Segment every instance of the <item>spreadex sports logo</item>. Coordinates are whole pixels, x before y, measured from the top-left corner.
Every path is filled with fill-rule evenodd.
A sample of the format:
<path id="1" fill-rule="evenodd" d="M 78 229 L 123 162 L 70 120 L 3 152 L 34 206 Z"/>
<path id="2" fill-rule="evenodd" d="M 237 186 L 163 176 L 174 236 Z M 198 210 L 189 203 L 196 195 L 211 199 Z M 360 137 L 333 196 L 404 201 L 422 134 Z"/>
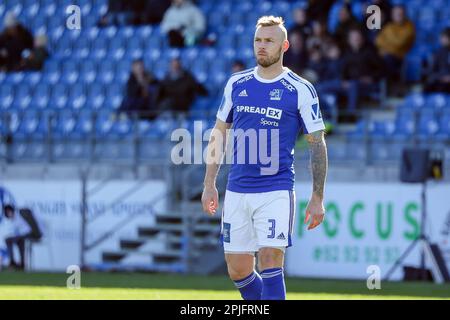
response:
<path id="1" fill-rule="evenodd" d="M 271 126 L 278 127 L 279 125 L 278 121 L 274 120 L 280 120 L 282 115 L 282 110 L 274 108 L 269 107 L 265 108 L 264 107 L 246 106 L 236 106 L 236 111 L 240 113 L 241 112 L 249 113 L 260 114 L 265 116 L 265 118 L 261 118 L 260 123 L 261 125 L 266 126 Z M 266 119 L 267 118 L 268 118 L 274 119 L 276 119 L 271 121 Z"/>
<path id="2" fill-rule="evenodd" d="M 240 106 L 240 105 L 235 108 L 238 113 L 243 112 L 248 113 L 252 113 L 264 115 L 269 118 L 280 120 L 282 115 L 282 110 L 274 108 L 269 107 L 265 108 L 266 107 L 246 106 Z"/>

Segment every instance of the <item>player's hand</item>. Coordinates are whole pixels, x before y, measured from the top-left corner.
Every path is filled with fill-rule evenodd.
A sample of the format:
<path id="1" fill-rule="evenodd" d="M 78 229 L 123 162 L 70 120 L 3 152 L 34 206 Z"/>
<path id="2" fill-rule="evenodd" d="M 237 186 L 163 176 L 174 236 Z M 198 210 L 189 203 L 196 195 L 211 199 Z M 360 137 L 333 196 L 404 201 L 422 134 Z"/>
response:
<path id="1" fill-rule="evenodd" d="M 216 187 L 214 186 L 205 186 L 204 191 L 203 189 L 202 197 L 201 199 L 204 212 L 209 213 L 207 214 L 213 215 L 215 214 L 218 207 L 219 200 L 218 199 L 218 191 Z"/>
<path id="2" fill-rule="evenodd" d="M 324 208 L 322 199 L 318 198 L 317 196 L 313 195 L 310 200 L 307 206 L 306 210 L 306 214 L 304 222 L 306 225 L 310 220 L 310 223 L 308 227 L 308 231 L 309 230 L 313 229 L 322 223 L 324 218 L 325 210 Z"/>

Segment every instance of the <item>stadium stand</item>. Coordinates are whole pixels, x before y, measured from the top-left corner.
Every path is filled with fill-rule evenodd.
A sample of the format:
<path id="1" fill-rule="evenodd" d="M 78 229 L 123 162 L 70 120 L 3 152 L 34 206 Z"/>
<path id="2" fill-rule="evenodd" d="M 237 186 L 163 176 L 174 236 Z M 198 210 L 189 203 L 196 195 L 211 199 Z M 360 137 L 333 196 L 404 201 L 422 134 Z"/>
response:
<path id="1" fill-rule="evenodd" d="M 66 139 L 77 138 L 90 134 L 92 138 L 113 137 L 124 138 L 139 134 L 149 138 L 149 133 L 131 129 L 140 126 L 130 119 L 126 130 L 117 130 L 123 126 L 111 120 L 110 114 L 115 113 L 122 103 L 131 64 L 134 59 L 143 59 L 145 64 L 157 78 L 162 79 L 168 70 L 169 60 L 179 56 L 183 64 L 210 92 L 210 96 L 198 98 L 191 107 L 188 120 L 196 119 L 213 120 L 225 81 L 230 73 L 233 60 L 239 59 L 249 66 L 254 65 L 251 41 L 256 17 L 265 14 L 283 15 L 288 26 L 292 25 L 294 8 L 307 8 L 307 1 L 242 1 L 226 0 L 215 3 L 208 1 L 197 1 L 199 7 L 208 20 L 207 39 L 214 39 L 213 44 L 207 41 L 195 46 L 182 49 L 169 48 L 167 40 L 157 24 L 149 25 L 110 25 L 98 27 L 98 21 L 108 8 L 107 1 L 77 1 L 83 16 L 81 30 L 70 30 L 65 27 L 66 7 L 71 1 L 18 1 L 8 0 L 0 3 L 0 21 L 12 12 L 22 24 L 36 34 L 48 34 L 50 56 L 41 72 L 20 71 L 0 74 L 0 105 L 3 136 L 13 137 L 10 146 L 32 135 L 33 141 L 58 139 L 62 134 Z M 392 104 L 387 116 L 395 115 L 391 133 L 375 125 L 377 131 L 372 133 L 373 121 L 364 119 L 360 122 L 370 125 L 366 132 L 375 137 L 384 134 L 386 139 L 412 136 L 434 138 L 441 142 L 447 139 L 448 130 L 445 121 L 450 99 L 445 93 L 432 95 L 410 92 L 397 106 Z M 424 4 L 423 0 L 408 1 L 407 11 L 416 27 L 417 36 L 413 48 L 406 56 L 403 70 L 405 83 L 421 84 L 420 80 L 427 78 L 426 67 L 438 46 L 439 33 L 448 25 L 450 12 L 447 0 L 428 1 L 425 10 L 417 10 Z M 324 96 L 322 100 L 324 107 L 330 108 L 330 122 L 336 125 L 342 102 L 334 96 Z M 328 25 L 331 32 L 336 29 L 339 12 L 345 1 L 335 1 L 330 10 Z M 162 118 L 149 125 L 160 129 L 150 135 L 157 139 L 167 137 L 171 124 L 159 125 L 171 120 Z M 350 8 L 357 20 L 362 22 L 365 1 L 350 1 Z M 427 110 L 437 108 L 436 112 L 420 113 L 411 118 L 403 111 L 409 107 L 416 109 L 420 106 Z M 375 107 L 386 104 L 386 98 L 381 92 L 373 95 L 377 101 Z M 370 113 L 364 117 L 371 118 L 370 109 L 363 106 L 359 109 L 360 114 Z M 403 0 L 393 0 L 390 5 L 405 4 Z M 103 119 L 109 119 L 103 125 L 98 124 Z M 339 133 L 339 128 L 335 126 L 335 133 Z M 354 128 L 357 133 L 360 123 Z"/>

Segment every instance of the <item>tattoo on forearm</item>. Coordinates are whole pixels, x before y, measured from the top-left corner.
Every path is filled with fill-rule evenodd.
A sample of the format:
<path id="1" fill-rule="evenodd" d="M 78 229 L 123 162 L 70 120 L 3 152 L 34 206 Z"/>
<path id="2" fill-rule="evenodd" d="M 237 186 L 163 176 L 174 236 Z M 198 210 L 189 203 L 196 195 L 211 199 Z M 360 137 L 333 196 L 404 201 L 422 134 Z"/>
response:
<path id="1" fill-rule="evenodd" d="M 326 179 L 328 163 L 327 154 L 327 150 L 326 145 L 323 134 L 323 131 L 319 131 L 307 135 L 307 139 L 309 143 L 310 155 L 311 167 L 313 182 L 313 193 L 319 196 L 319 197 L 323 197 L 325 181 Z"/>

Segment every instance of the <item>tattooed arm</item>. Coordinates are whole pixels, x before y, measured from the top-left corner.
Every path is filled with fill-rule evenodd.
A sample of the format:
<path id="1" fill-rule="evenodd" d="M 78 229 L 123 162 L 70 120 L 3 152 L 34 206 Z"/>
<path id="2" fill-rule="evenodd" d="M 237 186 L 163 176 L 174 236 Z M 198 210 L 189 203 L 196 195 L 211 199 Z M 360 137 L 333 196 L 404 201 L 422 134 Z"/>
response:
<path id="1" fill-rule="evenodd" d="M 308 230 L 312 229 L 319 225 L 323 220 L 325 211 L 323 205 L 324 189 L 327 172 L 328 163 L 326 143 L 325 144 L 324 133 L 322 130 L 305 135 L 309 144 L 311 167 L 313 183 L 313 190 L 312 195 L 307 207 L 305 221 L 306 224 L 312 216 L 311 222 L 308 227 Z"/>

